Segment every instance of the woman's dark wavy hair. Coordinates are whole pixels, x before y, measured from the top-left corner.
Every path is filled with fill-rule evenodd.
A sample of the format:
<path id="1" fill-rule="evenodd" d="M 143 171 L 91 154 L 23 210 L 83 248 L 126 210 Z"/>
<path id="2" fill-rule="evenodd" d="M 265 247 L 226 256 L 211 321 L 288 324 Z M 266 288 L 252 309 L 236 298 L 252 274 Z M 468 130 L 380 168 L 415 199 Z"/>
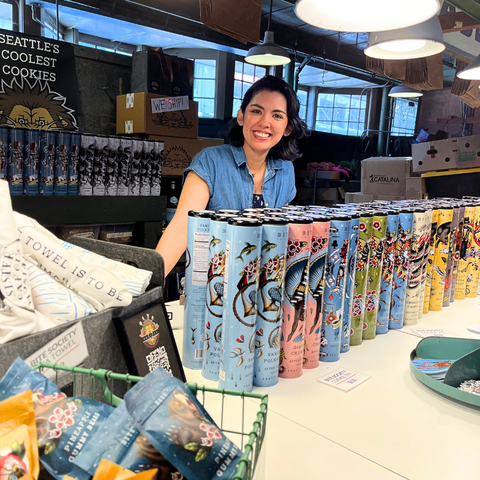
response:
<path id="1" fill-rule="evenodd" d="M 287 108 L 288 125 L 292 127 L 292 132 L 287 136 L 283 136 L 281 140 L 273 147 L 269 151 L 267 158 L 271 158 L 292 161 L 302 156 L 298 151 L 297 141 L 307 134 L 307 125 L 299 118 L 300 103 L 294 90 L 284 81 L 277 77 L 268 75 L 256 81 L 247 91 L 244 96 L 240 109 L 245 113 L 247 107 L 255 95 L 262 91 L 279 92 L 286 98 Z M 243 146 L 244 142 L 243 128 L 238 123 L 235 117 L 231 122 L 227 136 L 229 143 L 233 146 L 238 147 Z"/>

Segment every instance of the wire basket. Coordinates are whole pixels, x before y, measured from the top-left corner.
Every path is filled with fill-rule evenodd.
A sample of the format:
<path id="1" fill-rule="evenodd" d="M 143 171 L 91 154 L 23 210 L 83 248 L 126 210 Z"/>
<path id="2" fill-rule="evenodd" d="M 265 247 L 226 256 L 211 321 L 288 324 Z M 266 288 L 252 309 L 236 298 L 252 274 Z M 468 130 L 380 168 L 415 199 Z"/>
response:
<path id="1" fill-rule="evenodd" d="M 216 389 L 203 386 L 198 386 L 195 382 L 186 384 L 196 396 L 223 432 L 242 449 L 243 454 L 237 465 L 237 471 L 231 480 L 253 480 L 260 457 L 265 436 L 266 421 L 268 404 L 268 395 L 262 395 L 244 392 Z M 142 377 L 116 373 L 102 369 L 95 370 L 44 363 L 40 363 L 33 367 L 41 372 L 51 369 L 55 372 L 54 383 L 60 387 L 67 383 L 72 389 L 71 396 L 81 396 L 90 398 L 116 407 L 121 403 L 123 395 L 135 384 L 143 379 Z M 244 426 L 253 424 L 250 431 Z"/>

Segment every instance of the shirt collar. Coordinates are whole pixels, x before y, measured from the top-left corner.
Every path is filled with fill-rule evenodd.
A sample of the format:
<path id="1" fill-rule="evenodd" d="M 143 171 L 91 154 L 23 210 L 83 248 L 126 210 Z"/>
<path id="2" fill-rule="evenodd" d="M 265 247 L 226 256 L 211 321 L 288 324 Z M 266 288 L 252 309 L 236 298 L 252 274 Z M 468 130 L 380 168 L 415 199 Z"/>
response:
<path id="1" fill-rule="evenodd" d="M 246 163 L 246 158 L 245 153 L 242 147 L 234 147 L 230 145 L 231 150 L 236 163 L 239 167 Z M 274 169 L 274 170 L 278 170 L 283 169 L 283 160 L 273 159 L 268 159 L 268 166 Z"/>

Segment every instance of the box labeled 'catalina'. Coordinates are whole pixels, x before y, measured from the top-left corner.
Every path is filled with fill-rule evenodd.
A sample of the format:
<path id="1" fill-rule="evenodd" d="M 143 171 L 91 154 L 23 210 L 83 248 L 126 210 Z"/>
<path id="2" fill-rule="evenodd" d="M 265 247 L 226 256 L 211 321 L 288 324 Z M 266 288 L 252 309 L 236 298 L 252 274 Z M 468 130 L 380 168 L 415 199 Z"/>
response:
<path id="1" fill-rule="evenodd" d="M 372 157 L 362 161 L 362 170 L 361 189 L 363 194 L 370 195 L 381 195 L 405 197 L 406 191 L 406 178 L 411 176 L 412 161 L 412 157 Z"/>

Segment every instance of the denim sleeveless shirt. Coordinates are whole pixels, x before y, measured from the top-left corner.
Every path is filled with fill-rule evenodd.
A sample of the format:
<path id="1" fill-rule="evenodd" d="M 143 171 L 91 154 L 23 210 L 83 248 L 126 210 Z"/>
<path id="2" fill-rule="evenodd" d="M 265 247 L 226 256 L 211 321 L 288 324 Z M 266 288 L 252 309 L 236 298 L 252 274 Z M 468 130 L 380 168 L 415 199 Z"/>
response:
<path id="1" fill-rule="evenodd" d="M 184 182 L 188 172 L 193 171 L 207 183 L 210 193 L 210 197 L 206 209 L 212 210 L 227 209 L 237 209 L 252 208 L 254 184 L 253 178 L 248 168 L 243 147 L 234 147 L 229 144 L 204 149 L 195 156 L 190 165 L 184 172 Z M 281 207 L 292 201 L 296 194 L 293 163 L 289 161 L 268 159 L 262 190 L 264 206 L 268 208 L 274 208 Z"/>

